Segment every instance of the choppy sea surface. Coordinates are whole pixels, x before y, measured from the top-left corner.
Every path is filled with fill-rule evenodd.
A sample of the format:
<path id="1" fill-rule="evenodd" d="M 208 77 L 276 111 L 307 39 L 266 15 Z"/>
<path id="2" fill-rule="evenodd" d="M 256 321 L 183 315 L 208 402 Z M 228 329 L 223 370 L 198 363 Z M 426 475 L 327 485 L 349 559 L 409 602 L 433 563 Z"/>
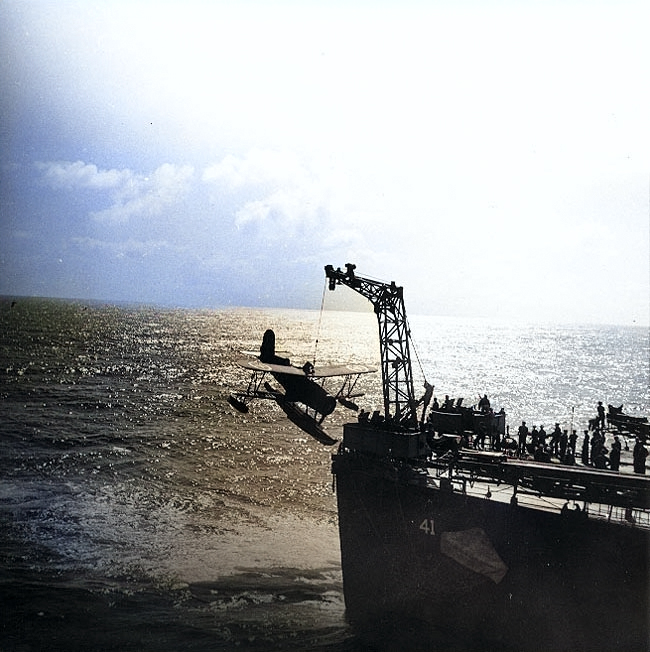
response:
<path id="1" fill-rule="evenodd" d="M 290 352 L 292 361 L 379 363 L 376 320 L 372 313 L 260 310 L 186 311 L 25 298 L 0 300 L 0 650 L 306 650 L 339 652 L 365 649 L 345 622 L 335 499 L 328 450 L 295 427 L 273 403 L 258 403 L 246 416 L 235 412 L 225 400 L 229 392 L 246 384 L 247 373 L 235 365 L 243 350 L 258 351 L 264 329 L 274 328 L 279 348 Z M 647 327 L 546 326 L 412 316 L 414 374 L 420 387 L 425 378 L 435 385 L 436 396 L 464 397 L 468 406 L 486 392 L 495 408 L 505 407 L 511 428 L 523 421 L 584 429 L 599 400 L 616 405 L 637 416 L 650 414 L 650 357 Z M 361 407 L 369 410 L 382 408 L 380 376 L 364 376 Z M 328 432 L 339 438 L 342 423 L 356 415 L 339 407 L 329 420 Z"/>

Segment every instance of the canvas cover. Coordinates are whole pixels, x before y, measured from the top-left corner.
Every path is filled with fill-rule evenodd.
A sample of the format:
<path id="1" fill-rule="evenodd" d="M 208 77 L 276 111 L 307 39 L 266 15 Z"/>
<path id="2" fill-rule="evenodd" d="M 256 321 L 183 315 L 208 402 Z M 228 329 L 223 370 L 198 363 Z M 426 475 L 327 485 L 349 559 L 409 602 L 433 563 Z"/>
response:
<path id="1" fill-rule="evenodd" d="M 483 528 L 472 528 L 463 531 L 443 532 L 441 536 L 441 552 L 468 569 L 488 577 L 496 584 L 500 583 L 507 572 L 508 568 L 497 553 Z"/>

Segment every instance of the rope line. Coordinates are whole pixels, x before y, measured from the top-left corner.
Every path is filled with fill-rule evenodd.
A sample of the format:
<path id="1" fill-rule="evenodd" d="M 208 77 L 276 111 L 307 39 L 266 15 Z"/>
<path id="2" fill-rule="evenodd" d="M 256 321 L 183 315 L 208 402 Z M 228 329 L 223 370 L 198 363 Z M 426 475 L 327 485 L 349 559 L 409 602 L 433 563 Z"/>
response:
<path id="1" fill-rule="evenodd" d="M 313 361 L 313 365 L 316 366 L 317 355 L 317 351 L 319 342 L 324 305 L 327 288 L 327 278 L 323 286 L 323 291 L 322 295 L 318 321 L 316 337 L 314 347 Z"/>
<path id="2" fill-rule="evenodd" d="M 428 382 L 420 358 L 415 341 L 411 336 L 411 328 L 410 323 L 406 320 L 408 332 L 408 336 L 410 340 L 421 374 L 425 382 Z"/>

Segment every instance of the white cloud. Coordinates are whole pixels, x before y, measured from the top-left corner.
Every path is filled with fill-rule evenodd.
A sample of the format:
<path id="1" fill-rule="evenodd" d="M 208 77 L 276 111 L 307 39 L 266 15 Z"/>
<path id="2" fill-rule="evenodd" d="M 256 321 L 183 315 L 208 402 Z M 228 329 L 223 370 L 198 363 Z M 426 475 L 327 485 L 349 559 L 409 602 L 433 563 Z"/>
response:
<path id="1" fill-rule="evenodd" d="M 322 199 L 319 195 L 317 187 L 291 187 L 277 190 L 262 200 L 248 202 L 237 212 L 235 222 L 238 227 L 257 220 L 263 220 L 271 218 L 286 228 L 308 223 L 313 224 L 318 218 L 319 212 L 323 205 Z"/>
<path id="2" fill-rule="evenodd" d="M 311 176 L 306 167 L 294 153 L 259 149 L 253 149 L 244 157 L 227 156 L 221 161 L 205 169 L 203 176 L 204 181 L 212 181 L 223 182 L 233 188 L 237 188 L 246 185 L 289 184 L 301 184 Z"/>
<path id="3" fill-rule="evenodd" d="M 217 164 L 207 167 L 202 176 L 204 181 L 223 185 L 225 191 L 247 191 L 247 195 L 262 195 L 262 198 L 245 199 L 235 215 L 235 224 L 240 227 L 250 223 L 261 222 L 272 219 L 276 225 L 290 229 L 300 224 L 314 222 L 321 215 L 327 213 L 327 193 L 321 178 L 311 170 L 292 153 L 267 150 L 253 150 L 248 155 L 239 158 L 229 155 Z"/>
<path id="4" fill-rule="evenodd" d="M 37 169 L 43 172 L 45 182 L 52 187 L 71 190 L 80 188 L 105 189 L 120 187 L 134 174 L 129 169 L 118 170 L 114 169 L 108 170 L 99 170 L 96 165 L 85 163 L 81 160 L 73 162 L 62 161 L 54 162 L 41 162 L 36 164 Z"/>
<path id="5" fill-rule="evenodd" d="M 126 169 L 99 170 L 95 164 L 88 164 L 81 161 L 71 162 L 60 161 L 58 162 L 37 163 L 37 168 L 43 172 L 44 179 L 51 187 L 73 191 L 81 189 L 99 190 L 108 190 L 113 203 L 107 208 L 90 212 L 90 216 L 95 220 L 122 223 L 136 216 L 155 217 L 184 197 L 188 191 L 194 174 L 194 168 L 189 165 L 177 165 L 165 163 L 148 176 Z"/>
<path id="6" fill-rule="evenodd" d="M 85 237 L 75 237 L 70 240 L 81 249 L 88 251 L 104 251 L 119 259 L 126 258 L 143 258 L 155 253 L 162 251 L 182 251 L 184 248 L 175 246 L 164 240 L 138 240 L 131 238 L 117 242 L 105 241 L 93 238 Z"/>
<path id="7" fill-rule="evenodd" d="M 115 203 L 107 209 L 92 212 L 91 216 L 96 220 L 113 222 L 125 222 L 134 217 L 140 216 L 147 217 L 154 217 L 159 215 L 167 208 L 179 201 L 187 192 L 189 188 L 189 183 L 194 174 L 194 168 L 188 165 L 178 166 L 171 164 L 164 164 L 148 177 L 141 175 L 132 175 L 116 194 Z"/>

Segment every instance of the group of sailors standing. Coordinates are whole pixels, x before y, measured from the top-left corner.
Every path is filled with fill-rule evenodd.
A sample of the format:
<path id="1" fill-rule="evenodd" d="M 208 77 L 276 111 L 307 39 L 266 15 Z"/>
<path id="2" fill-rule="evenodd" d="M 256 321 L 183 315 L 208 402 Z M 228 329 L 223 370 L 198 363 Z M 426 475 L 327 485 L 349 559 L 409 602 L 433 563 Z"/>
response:
<path id="1" fill-rule="evenodd" d="M 460 415 L 466 413 L 475 414 L 475 408 L 467 408 L 462 405 L 463 399 L 452 399 L 447 395 L 441 403 L 434 396 L 428 418 L 425 422 L 425 414 L 434 388 L 427 384 L 427 394 L 417 404 L 424 403 L 421 426 L 431 432 L 458 432 L 462 438 L 461 446 L 471 446 L 480 450 L 486 450 L 486 439 L 492 451 L 504 452 L 522 459 L 533 459 L 539 462 L 550 462 L 555 459 L 566 465 L 576 465 L 578 458 L 583 466 L 620 471 L 622 446 L 619 434 L 614 434 L 612 442 L 606 447 L 606 414 L 602 402 L 598 401 L 596 417 L 589 420 L 589 429 L 583 431 L 581 445 L 578 451 L 579 436 L 576 430 L 561 429 L 559 421 L 548 435 L 543 425 L 529 429 L 524 420 L 518 428 L 516 438 L 511 436 L 508 428 L 501 429 L 496 426 L 496 420 L 500 417 L 505 424 L 505 414 L 503 409 L 495 414 L 485 393 L 480 399 L 476 410 L 482 418 L 487 417 L 487 421 L 481 421 L 477 431 L 477 421 L 473 421 L 474 430 L 471 442 L 467 430 L 438 430 L 435 414 L 450 413 Z M 646 474 L 646 459 L 649 454 L 642 439 L 637 436 L 632 455 L 634 473 Z M 383 428 L 403 424 L 384 417 L 376 410 L 372 415 L 362 410 L 358 416 L 360 422 Z M 625 439 L 625 450 L 630 450 Z"/>
<path id="2" fill-rule="evenodd" d="M 489 431 L 473 432 L 472 443 L 465 441 L 464 445 L 470 445 L 478 449 L 485 449 L 487 438 L 492 451 L 502 451 L 522 459 L 533 459 L 540 462 L 550 462 L 555 459 L 566 465 L 575 465 L 578 461 L 583 465 L 598 469 L 620 470 L 623 446 L 619 434 L 613 434 L 613 440 L 606 444 L 606 413 L 602 401 L 599 401 L 596 410 L 597 414 L 595 418 L 589 420 L 589 429 L 583 431 L 582 440 L 578 449 L 580 437 L 575 429 L 562 429 L 559 423 L 555 423 L 552 431 L 548 434 L 542 425 L 538 427 L 534 424 L 530 430 L 524 420 L 518 428 L 516 437 L 511 436 L 508 429 L 502 436 L 494 427 Z M 632 453 L 634 473 L 646 474 L 646 459 L 649 453 L 641 437 L 637 437 Z M 460 412 L 469 408 L 462 408 L 462 399 L 454 400 L 446 396 L 444 401 L 439 405 L 437 399 L 433 399 L 432 412 Z M 485 415 L 494 414 L 487 395 L 483 395 L 478 402 L 478 412 Z M 625 450 L 629 450 L 628 442 L 626 437 L 625 442 Z"/>
<path id="3" fill-rule="evenodd" d="M 567 465 L 574 465 L 578 457 L 578 435 L 576 430 L 572 430 L 570 435 L 567 429 L 561 429 L 558 422 L 548 436 L 542 424 L 538 430 L 535 425 L 530 432 L 524 420 L 517 430 L 517 455 L 521 458 L 526 458 L 532 455 L 535 461 L 549 462 L 554 458 Z M 605 433 L 599 430 L 590 437 L 589 430 L 584 430 L 580 451 L 580 459 L 583 465 L 601 469 L 619 470 L 622 445 L 617 434 L 611 446 L 611 453 L 605 446 Z"/>
<path id="4" fill-rule="evenodd" d="M 576 465 L 578 435 L 575 429 L 569 434 L 567 429 L 561 429 L 560 424 L 556 423 L 547 443 L 547 435 L 543 425 L 538 429 L 535 425 L 530 432 L 524 420 L 517 430 L 516 455 L 521 458 L 532 456 L 535 461 L 548 462 L 555 458 L 565 465 Z M 614 434 L 608 450 L 606 445 L 605 424 L 605 412 L 600 401 L 597 408 L 597 417 L 589 422 L 594 430 L 584 430 L 580 450 L 580 460 L 583 465 L 599 469 L 620 470 L 622 445 L 618 434 Z M 633 467 L 635 473 L 646 474 L 646 459 L 649 454 L 641 438 L 637 437 L 633 452 Z M 625 449 L 629 450 L 626 439 Z M 515 448 L 514 443 L 511 448 Z"/>

